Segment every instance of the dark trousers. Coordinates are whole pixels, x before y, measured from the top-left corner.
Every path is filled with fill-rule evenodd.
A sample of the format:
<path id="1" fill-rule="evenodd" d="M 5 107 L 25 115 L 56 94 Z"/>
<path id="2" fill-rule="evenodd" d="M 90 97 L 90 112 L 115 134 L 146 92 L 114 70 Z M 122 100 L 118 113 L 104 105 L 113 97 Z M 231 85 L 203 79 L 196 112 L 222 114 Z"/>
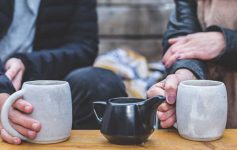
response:
<path id="1" fill-rule="evenodd" d="M 88 68 L 84 68 L 76 70 L 70 73 L 65 79 L 65 80 L 69 82 L 71 88 L 73 103 L 72 101 L 73 111 L 73 124 L 72 128 L 75 129 L 98 129 L 99 125 L 97 121 L 93 112 L 92 102 L 97 101 L 106 101 L 111 98 L 118 97 L 126 97 L 127 95 L 125 91 L 125 87 L 120 78 L 112 72 L 111 71 L 99 68 L 87 67 Z"/>

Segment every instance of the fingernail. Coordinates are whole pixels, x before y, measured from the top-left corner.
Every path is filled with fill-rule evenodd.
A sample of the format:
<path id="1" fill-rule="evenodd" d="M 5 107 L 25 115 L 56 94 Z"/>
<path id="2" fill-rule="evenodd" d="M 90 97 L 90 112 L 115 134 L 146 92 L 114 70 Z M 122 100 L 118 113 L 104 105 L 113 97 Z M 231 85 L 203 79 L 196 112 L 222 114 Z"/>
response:
<path id="1" fill-rule="evenodd" d="M 163 60 L 162 59 L 162 64 L 165 65 L 165 61 Z"/>
<path id="2" fill-rule="evenodd" d="M 31 131 L 28 131 L 28 135 L 30 138 L 34 138 L 35 136 L 35 132 Z"/>
<path id="3" fill-rule="evenodd" d="M 32 127 L 34 130 L 38 130 L 38 129 L 40 125 L 39 123 L 34 123 L 33 122 Z"/>
<path id="4" fill-rule="evenodd" d="M 168 96 L 168 99 L 167 100 L 169 104 L 174 104 L 176 99 L 174 96 Z"/>
<path id="5" fill-rule="evenodd" d="M 17 138 L 14 138 L 14 142 L 15 144 L 19 144 L 20 142 L 21 141 Z"/>
<path id="6" fill-rule="evenodd" d="M 25 111 L 30 111 L 31 107 L 30 106 L 26 106 L 24 107 Z"/>

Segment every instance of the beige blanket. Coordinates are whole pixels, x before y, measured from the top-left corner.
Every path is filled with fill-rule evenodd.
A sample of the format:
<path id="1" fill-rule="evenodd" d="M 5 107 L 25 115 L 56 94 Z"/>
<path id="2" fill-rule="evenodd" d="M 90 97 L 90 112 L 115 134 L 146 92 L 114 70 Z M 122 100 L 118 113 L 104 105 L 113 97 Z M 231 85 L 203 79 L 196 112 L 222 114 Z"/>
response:
<path id="1" fill-rule="evenodd" d="M 224 27 L 229 29 L 236 30 L 237 28 L 237 0 L 197 0 L 198 6 L 198 15 L 199 21 L 203 29 L 207 27 L 212 25 L 216 25 Z M 209 68 L 209 74 L 211 79 L 223 81 L 226 85 L 228 94 L 228 113 L 227 128 L 237 128 L 237 71 L 229 71 L 219 66 L 212 66 L 210 67 Z"/>

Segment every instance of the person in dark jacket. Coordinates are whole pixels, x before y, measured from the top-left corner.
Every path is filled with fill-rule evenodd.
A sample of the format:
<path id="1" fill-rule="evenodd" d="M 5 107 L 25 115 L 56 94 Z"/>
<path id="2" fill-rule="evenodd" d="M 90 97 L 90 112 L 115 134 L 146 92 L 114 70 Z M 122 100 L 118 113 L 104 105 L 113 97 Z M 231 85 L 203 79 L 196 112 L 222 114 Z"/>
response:
<path id="1" fill-rule="evenodd" d="M 0 0 L 0 95 L 0 109 L 7 98 L 14 92 L 19 89 L 24 81 L 33 80 L 65 80 L 69 82 L 72 91 L 73 107 L 73 129 L 96 129 L 99 127 L 92 110 L 92 102 L 96 100 L 106 100 L 113 97 L 126 96 L 125 88 L 120 79 L 110 71 L 102 69 L 89 67 L 88 66 L 92 65 L 97 55 L 98 48 L 97 25 L 96 0 L 4 0 Z M 33 106 L 24 100 L 20 98 L 13 106 L 9 113 L 9 118 L 14 128 L 23 135 L 34 140 L 40 130 L 41 126 L 40 122 L 28 116 L 33 110 Z M 1 137 L 4 141 L 14 144 L 20 144 L 21 140 L 8 134 L 3 128 L 0 122 Z"/>
<path id="2" fill-rule="evenodd" d="M 161 121 L 161 126 L 165 128 L 170 127 L 176 122 L 175 111 L 175 106 L 177 87 L 180 82 L 184 80 L 195 79 L 206 79 L 206 67 L 204 63 L 208 62 L 208 70 L 208 74 L 211 79 L 220 80 L 226 83 L 228 96 L 228 111 L 227 128 L 236 128 L 237 124 L 236 113 L 237 115 L 236 94 L 237 92 L 235 82 L 237 80 L 236 76 L 237 62 L 236 56 L 237 52 L 237 35 L 236 31 L 237 27 L 236 21 L 237 1 L 235 0 L 224 1 L 218 0 L 175 0 L 175 11 L 170 17 L 168 28 L 163 40 L 164 53 L 163 62 L 167 69 L 169 74 L 164 81 L 162 81 L 153 86 L 147 93 L 150 98 L 158 94 L 165 95 L 167 100 L 167 101 L 158 108 L 158 116 Z M 211 69 L 209 65 L 211 63 L 215 65 L 214 70 L 221 70 L 216 68 L 222 68 L 222 70 L 214 73 L 215 77 L 210 74 L 209 73 Z"/>

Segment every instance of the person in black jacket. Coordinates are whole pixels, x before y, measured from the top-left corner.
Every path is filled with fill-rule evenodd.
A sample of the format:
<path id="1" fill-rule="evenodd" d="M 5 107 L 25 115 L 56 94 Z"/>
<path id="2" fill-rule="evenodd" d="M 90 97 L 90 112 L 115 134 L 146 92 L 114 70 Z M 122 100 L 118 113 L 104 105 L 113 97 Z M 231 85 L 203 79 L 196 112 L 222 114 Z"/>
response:
<path id="1" fill-rule="evenodd" d="M 149 89 L 147 93 L 148 97 L 152 97 L 156 95 L 165 95 L 167 100 L 167 101 L 158 108 L 158 116 L 161 121 L 161 126 L 165 128 L 171 127 L 176 122 L 175 109 L 176 94 L 178 85 L 182 80 L 197 79 L 206 79 L 206 67 L 204 62 L 208 61 L 234 71 L 237 67 L 236 63 L 237 37 L 236 31 L 237 27 L 235 14 L 236 12 L 237 1 L 233 0 L 228 1 L 210 0 L 201 1 L 187 0 L 175 0 L 175 10 L 170 17 L 167 31 L 164 36 L 163 43 L 164 53 L 163 62 L 169 74 L 166 79 L 158 83 Z M 235 98 L 228 98 L 229 104 L 227 127 L 232 128 L 236 128 L 237 126 Z M 230 82 L 227 84 L 232 85 L 231 89 L 234 91 L 233 86 Z M 234 92 L 229 91 L 228 96 Z"/>
<path id="2" fill-rule="evenodd" d="M 123 96 L 127 96 L 124 85 L 118 77 L 111 72 L 107 70 L 97 68 L 87 67 L 93 64 L 98 50 L 96 0 L 33 0 L 35 1 L 27 0 L 20 1 L 10 0 L 0 0 L 0 94 L 0 109 L 7 98 L 14 92 L 19 89 L 24 81 L 33 80 L 65 80 L 69 82 L 72 91 L 73 107 L 73 129 L 96 129 L 99 127 L 92 110 L 92 102 L 96 100 L 106 100 L 113 97 Z M 9 118 L 14 128 L 23 135 L 34 140 L 40 130 L 41 126 L 40 122 L 27 116 L 33 111 L 33 106 L 21 98 L 13 106 L 9 113 Z M 21 140 L 8 134 L 3 128 L 0 122 L 1 137 L 4 141 L 14 144 L 20 144 Z"/>

